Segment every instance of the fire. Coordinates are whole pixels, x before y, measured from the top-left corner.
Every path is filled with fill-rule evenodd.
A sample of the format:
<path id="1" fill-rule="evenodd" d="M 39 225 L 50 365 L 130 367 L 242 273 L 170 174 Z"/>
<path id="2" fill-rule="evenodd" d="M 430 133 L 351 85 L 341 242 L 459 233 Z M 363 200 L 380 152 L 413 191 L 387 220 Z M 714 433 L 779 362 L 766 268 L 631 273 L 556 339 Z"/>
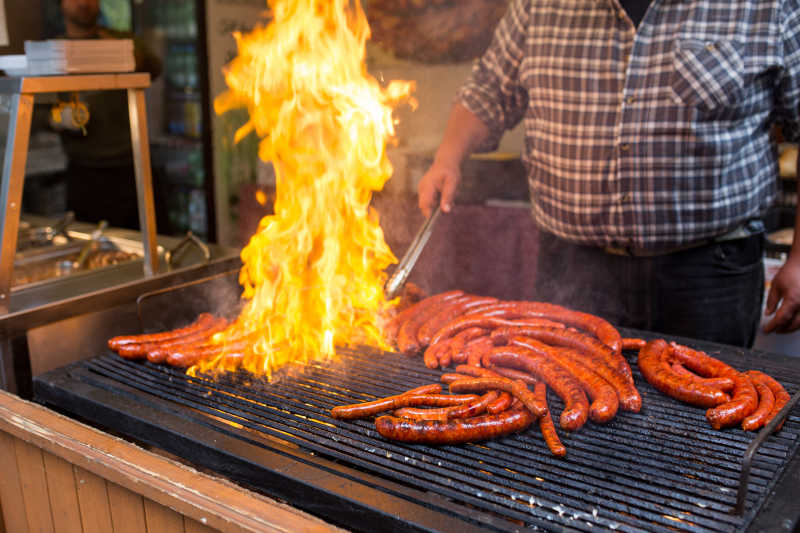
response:
<path id="1" fill-rule="evenodd" d="M 334 355 L 336 346 L 358 343 L 385 348 L 379 318 L 387 303 L 384 296 L 385 268 L 397 260 L 384 240 L 376 212 L 369 206 L 373 192 L 381 189 L 393 172 L 385 150 L 394 135 L 392 107 L 409 98 L 413 83 L 392 81 L 385 89 L 366 72 L 365 58 L 369 27 L 359 0 L 268 0 L 273 18 L 270 24 L 246 35 L 236 34 L 239 55 L 228 65 L 225 76 L 229 90 L 215 100 L 216 113 L 246 106 L 250 119 L 236 132 L 236 141 L 253 131 L 260 136 L 259 157 L 273 164 L 276 176 L 275 215 L 265 216 L 241 255 L 244 264 L 239 276 L 246 302 L 241 314 L 221 337 L 230 347 L 244 337 L 247 348 L 200 363 L 190 372 L 242 368 L 271 377 L 273 371 L 289 362 L 305 362 Z"/>

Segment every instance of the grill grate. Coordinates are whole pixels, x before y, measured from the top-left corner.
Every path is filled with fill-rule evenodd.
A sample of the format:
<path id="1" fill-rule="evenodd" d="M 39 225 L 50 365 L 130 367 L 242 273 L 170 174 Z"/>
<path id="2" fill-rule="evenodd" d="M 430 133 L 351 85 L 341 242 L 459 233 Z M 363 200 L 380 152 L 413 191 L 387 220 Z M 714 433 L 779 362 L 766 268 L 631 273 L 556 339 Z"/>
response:
<path id="1" fill-rule="evenodd" d="M 144 405 L 170 411 L 188 421 L 185 439 L 193 442 L 208 427 L 220 428 L 242 440 L 267 448 L 288 445 L 311 457 L 331 461 L 339 475 L 368 484 L 375 490 L 447 515 L 456 515 L 472 524 L 499 530 L 546 529 L 705 532 L 745 530 L 759 511 L 783 471 L 797 453 L 800 416 L 792 413 L 781 431 L 767 439 L 754 458 L 744 515 L 734 515 L 742 456 L 755 434 L 735 429 L 717 431 L 710 428 L 701 409 L 683 405 L 654 391 L 631 364 L 645 406 L 640 414 L 621 412 L 607 425 L 588 424 L 575 434 L 558 431 L 568 451 L 566 458 L 552 457 L 535 426 L 520 434 L 477 444 L 434 447 L 388 442 L 378 435 L 371 421 L 336 421 L 327 414 L 336 405 L 370 400 L 439 380 L 440 372 L 425 368 L 418 360 L 362 349 L 341 349 L 338 361 L 314 363 L 290 371 L 273 385 L 245 373 L 224 374 L 214 379 L 190 377 L 169 367 L 126 361 L 112 354 L 74 364 L 37 378 L 37 399 L 55 404 L 54 387 L 59 386 L 58 406 L 63 409 L 74 410 L 62 401 L 74 382 L 131 398 L 130 409 Z M 735 352 L 724 359 L 738 368 L 755 368 L 772 374 L 793 394 L 800 388 L 800 373 L 758 357 L 738 358 Z M 559 413 L 564 405 L 552 392 L 547 399 L 554 413 Z M 280 488 L 255 486 L 280 497 Z M 329 509 L 325 518 L 336 522 L 335 510 Z M 420 527 L 411 516 L 406 518 L 409 528 Z M 76 414 L 91 418 L 84 405 Z M 127 436 L 148 440 L 147 432 Z M 187 459 L 202 463 L 202 453 Z M 358 530 L 364 524 L 345 524 Z M 171 442 L 157 442 L 167 450 Z M 176 449 L 192 449 L 182 442 Z"/>

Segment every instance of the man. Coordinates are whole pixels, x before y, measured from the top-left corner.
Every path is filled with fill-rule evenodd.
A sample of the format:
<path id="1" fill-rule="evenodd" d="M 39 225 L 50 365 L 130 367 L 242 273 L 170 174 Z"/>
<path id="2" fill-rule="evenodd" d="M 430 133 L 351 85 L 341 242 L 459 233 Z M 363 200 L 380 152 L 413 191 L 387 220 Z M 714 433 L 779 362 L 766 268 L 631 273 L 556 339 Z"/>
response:
<path id="1" fill-rule="evenodd" d="M 121 91 L 92 91 L 79 93 L 80 100 L 88 109 L 89 119 L 84 128 L 74 127 L 71 113 L 62 113 L 63 123 L 54 125 L 61 131 L 62 142 L 69 161 L 67 173 L 67 207 L 74 211 L 78 220 L 92 222 L 106 219 L 111 226 L 138 229 L 138 212 L 128 110 L 127 92 Z M 65 26 L 65 39 L 99 39 L 124 38 L 131 36 L 101 27 L 98 23 L 100 13 L 99 0 L 61 0 L 60 4 Z M 134 49 L 137 71 L 150 73 L 152 79 L 161 72 L 161 62 L 141 43 L 134 39 Z"/>
<path id="2" fill-rule="evenodd" d="M 800 102 L 800 3 L 796 0 L 623 1 L 611 0 L 577 0 L 569 3 L 541 0 L 512 0 L 491 44 L 460 91 L 432 165 L 419 184 L 419 206 L 427 216 L 437 201 L 448 212 L 460 179 L 459 165 L 472 151 L 495 148 L 502 133 L 522 120 L 525 132 L 524 160 L 528 173 L 533 216 L 541 230 L 536 297 L 602 315 L 617 325 L 751 347 L 760 320 L 763 289 L 763 225 L 760 218 L 776 198 L 777 156 L 769 132 L 778 121 L 789 140 L 796 140 Z M 771 286 L 765 310 L 774 314 L 765 331 L 789 332 L 800 328 L 800 251 L 795 247 Z"/>

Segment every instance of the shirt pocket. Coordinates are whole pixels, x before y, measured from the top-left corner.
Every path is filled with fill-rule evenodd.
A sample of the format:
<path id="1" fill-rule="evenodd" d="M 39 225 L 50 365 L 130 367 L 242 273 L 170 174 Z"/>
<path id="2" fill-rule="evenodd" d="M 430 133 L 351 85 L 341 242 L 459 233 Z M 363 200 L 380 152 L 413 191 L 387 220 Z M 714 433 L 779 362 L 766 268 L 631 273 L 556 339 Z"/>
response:
<path id="1" fill-rule="evenodd" d="M 671 74 L 670 89 L 679 102 L 706 112 L 733 107 L 740 101 L 744 91 L 744 61 L 738 45 L 727 40 L 705 41 L 694 39 L 676 40 L 673 52 L 673 70 Z"/>

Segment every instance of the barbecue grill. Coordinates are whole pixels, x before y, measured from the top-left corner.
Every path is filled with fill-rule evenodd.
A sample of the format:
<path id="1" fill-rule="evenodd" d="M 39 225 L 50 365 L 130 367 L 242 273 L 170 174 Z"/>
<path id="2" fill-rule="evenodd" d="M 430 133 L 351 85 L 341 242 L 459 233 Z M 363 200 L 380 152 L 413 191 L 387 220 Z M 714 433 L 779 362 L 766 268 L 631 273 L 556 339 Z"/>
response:
<path id="1" fill-rule="evenodd" d="M 793 409 L 779 433 L 768 436 L 753 455 L 741 514 L 736 509 L 743 458 L 756 435 L 736 428 L 717 432 L 708 426 L 703 410 L 682 404 L 654 390 L 631 365 L 645 405 L 639 414 L 620 412 L 609 425 L 589 424 L 573 434 L 559 431 L 568 451 L 565 459 L 551 456 L 535 426 L 519 434 L 475 444 L 433 447 L 389 442 L 378 435 L 371 420 L 341 421 L 329 417 L 332 406 L 374 399 L 440 380 L 441 371 L 426 369 L 420 360 L 363 347 L 340 348 L 338 359 L 288 367 L 273 383 L 243 372 L 192 377 L 174 368 L 126 360 L 100 348 L 86 358 L 37 376 L 34 381 L 35 401 L 138 442 L 155 446 L 248 487 L 353 530 L 461 530 L 690 531 L 694 532 L 794 530 L 800 518 L 800 504 L 794 492 L 800 477 L 800 415 Z M 235 273 L 223 274 L 142 295 L 138 302 L 140 324 L 128 318 L 127 332 L 170 326 L 163 317 L 196 313 L 200 294 L 234 294 Z M 779 380 L 793 396 L 800 390 L 800 365 L 789 357 L 676 338 L 680 342 L 703 349 L 737 368 L 762 370 Z M 564 404 L 552 393 L 547 400 L 555 413 L 560 412 Z M 653 337 L 645 332 L 625 331 L 629 336 Z M 186 302 L 184 311 L 176 310 L 175 303 Z M 93 332 L 108 339 L 110 332 Z M 174 302 L 167 311 L 162 301 Z"/>

